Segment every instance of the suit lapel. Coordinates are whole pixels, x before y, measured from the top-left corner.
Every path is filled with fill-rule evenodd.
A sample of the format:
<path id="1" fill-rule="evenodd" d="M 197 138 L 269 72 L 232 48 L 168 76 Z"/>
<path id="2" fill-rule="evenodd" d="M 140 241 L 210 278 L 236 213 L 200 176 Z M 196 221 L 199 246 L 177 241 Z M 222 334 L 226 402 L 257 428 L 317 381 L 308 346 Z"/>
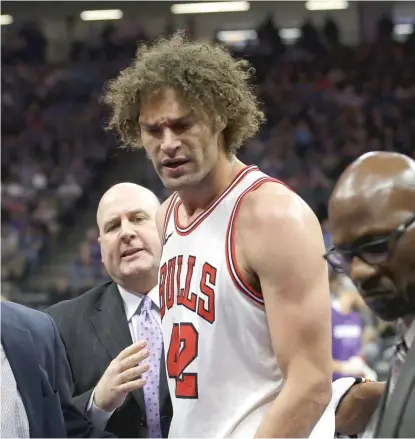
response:
<path id="1" fill-rule="evenodd" d="M 42 406 L 41 402 L 43 397 L 42 391 L 41 380 L 39 374 L 39 365 L 37 361 L 37 355 L 30 332 L 26 329 L 22 329 L 17 318 L 10 312 L 6 303 L 2 303 L 1 308 L 1 315 L 2 319 L 1 326 L 1 340 L 16 381 L 27 415 L 31 437 L 41 437 L 43 433 L 36 421 L 42 419 Z"/>
<path id="2" fill-rule="evenodd" d="M 379 418 L 377 437 L 396 437 L 398 425 L 399 425 L 401 413 L 406 400 L 405 396 L 406 396 L 411 386 L 415 379 L 415 345 L 413 345 L 409 351 L 407 357 L 398 377 L 393 393 L 390 397 L 390 399 L 384 409 L 383 416 Z"/>
<path id="3" fill-rule="evenodd" d="M 120 294 L 116 284 L 112 283 L 104 293 L 100 300 L 96 305 L 96 312 L 91 315 L 90 319 L 98 337 L 112 359 L 116 358 L 121 351 L 133 343 L 127 321 L 124 308 Z M 141 389 L 131 392 L 142 410 L 145 412 L 145 407 L 143 391 Z"/>
<path id="4" fill-rule="evenodd" d="M 373 437 L 379 437 L 378 435 L 381 425 L 385 411 L 387 396 L 389 392 L 390 378 L 390 371 L 389 374 L 385 389 L 385 390 L 379 403 L 379 407 L 375 416 L 376 416 L 376 420 L 373 433 Z"/>

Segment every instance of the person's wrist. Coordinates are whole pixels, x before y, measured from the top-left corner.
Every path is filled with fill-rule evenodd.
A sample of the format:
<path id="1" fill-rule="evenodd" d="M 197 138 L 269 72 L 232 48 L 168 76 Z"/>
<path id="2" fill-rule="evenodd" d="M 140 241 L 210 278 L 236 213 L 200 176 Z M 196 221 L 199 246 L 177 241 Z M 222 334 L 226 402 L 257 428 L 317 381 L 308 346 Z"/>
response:
<path id="1" fill-rule="evenodd" d="M 112 411 L 112 408 L 108 407 L 109 406 L 105 404 L 100 397 L 99 389 L 97 388 L 96 388 L 93 399 L 93 405 L 101 411 L 110 412 Z"/>

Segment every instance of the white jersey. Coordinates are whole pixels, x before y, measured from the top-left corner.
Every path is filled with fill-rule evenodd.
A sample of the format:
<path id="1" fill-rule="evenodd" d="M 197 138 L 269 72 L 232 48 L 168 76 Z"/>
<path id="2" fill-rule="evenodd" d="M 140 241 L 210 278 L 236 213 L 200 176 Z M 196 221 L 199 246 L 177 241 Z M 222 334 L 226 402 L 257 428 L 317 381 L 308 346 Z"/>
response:
<path id="1" fill-rule="evenodd" d="M 178 214 L 181 201 L 177 194 L 173 195 L 167 210 L 163 233 L 164 243 L 159 274 L 159 287 L 163 335 L 164 339 L 168 382 L 174 413 L 168 437 L 179 438 L 208 437 L 214 438 L 233 437 L 253 437 L 261 421 L 283 386 L 283 378 L 273 350 L 262 295 L 252 289 L 242 277 L 235 261 L 233 239 L 235 218 L 245 194 L 259 187 L 266 182 L 275 181 L 261 172 L 253 165 L 242 170 L 220 197 L 188 226 L 181 225 Z M 329 434 L 322 434 L 321 430 L 318 437 L 334 438 L 334 415 Z"/>

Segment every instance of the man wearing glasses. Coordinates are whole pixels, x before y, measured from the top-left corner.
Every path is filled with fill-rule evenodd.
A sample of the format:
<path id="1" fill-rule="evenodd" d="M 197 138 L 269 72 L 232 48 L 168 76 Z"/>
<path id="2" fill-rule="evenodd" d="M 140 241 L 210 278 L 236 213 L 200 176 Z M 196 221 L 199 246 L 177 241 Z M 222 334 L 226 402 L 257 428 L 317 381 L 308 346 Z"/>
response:
<path id="1" fill-rule="evenodd" d="M 400 337 L 392 361 L 390 373 L 384 394 L 372 419 L 371 425 L 367 426 L 364 437 L 415 437 L 415 271 L 415 161 L 405 155 L 387 152 L 372 152 L 364 155 L 351 164 L 341 176 L 329 201 L 329 221 L 334 245 L 324 256 L 334 269 L 349 276 L 355 284 L 367 305 L 383 320 L 396 322 Z"/>

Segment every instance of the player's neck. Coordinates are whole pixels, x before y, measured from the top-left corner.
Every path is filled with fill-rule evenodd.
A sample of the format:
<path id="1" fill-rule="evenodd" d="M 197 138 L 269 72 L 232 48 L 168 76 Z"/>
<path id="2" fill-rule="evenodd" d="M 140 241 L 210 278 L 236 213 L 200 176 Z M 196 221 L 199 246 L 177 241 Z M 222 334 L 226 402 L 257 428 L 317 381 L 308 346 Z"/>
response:
<path id="1" fill-rule="evenodd" d="M 196 211 L 203 210 L 208 207 L 211 203 L 221 195 L 231 183 L 240 170 L 246 166 L 235 157 L 229 158 L 224 157 L 218 161 L 218 164 L 206 178 L 205 180 L 195 187 L 189 188 L 178 192 L 183 203 L 184 208 L 188 217 L 191 217 Z"/>

